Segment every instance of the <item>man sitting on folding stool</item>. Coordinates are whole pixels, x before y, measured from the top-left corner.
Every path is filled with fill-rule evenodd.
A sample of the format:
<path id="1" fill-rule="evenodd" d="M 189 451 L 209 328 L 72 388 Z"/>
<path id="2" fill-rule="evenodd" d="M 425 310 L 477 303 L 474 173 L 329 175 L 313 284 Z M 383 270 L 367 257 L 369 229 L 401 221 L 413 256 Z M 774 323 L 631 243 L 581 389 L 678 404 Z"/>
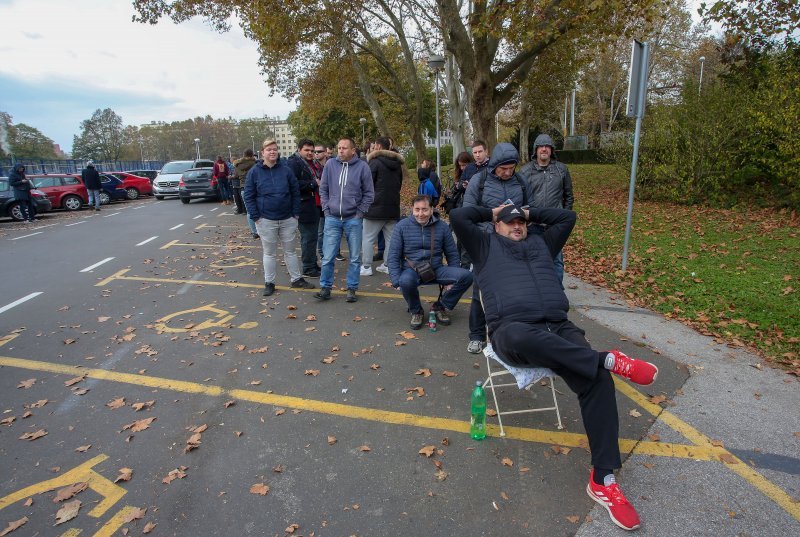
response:
<path id="1" fill-rule="evenodd" d="M 584 331 L 568 320 L 569 303 L 554 270 L 553 258 L 564 246 L 576 221 L 576 214 L 570 210 L 547 208 L 525 210 L 513 205 L 503 205 L 492 210 L 481 207 L 465 207 L 451 211 L 451 223 L 460 242 L 464 245 L 474 264 L 475 277 L 482 294 L 490 340 L 495 351 L 510 365 L 518 367 L 543 367 L 552 369 L 578 395 L 581 412 L 590 447 L 593 467 L 587 487 L 589 496 L 607 509 L 613 522 L 623 529 L 632 530 L 640 527 L 640 519 L 615 482 L 613 470 L 621 467 L 618 439 L 618 414 L 611 372 L 640 385 L 652 384 L 659 370 L 651 363 L 629 357 L 617 350 L 602 351 L 592 350 L 584 336 Z M 479 223 L 494 221 L 494 233 L 480 228 Z M 529 232 L 528 225 L 545 225 L 544 232 Z"/>

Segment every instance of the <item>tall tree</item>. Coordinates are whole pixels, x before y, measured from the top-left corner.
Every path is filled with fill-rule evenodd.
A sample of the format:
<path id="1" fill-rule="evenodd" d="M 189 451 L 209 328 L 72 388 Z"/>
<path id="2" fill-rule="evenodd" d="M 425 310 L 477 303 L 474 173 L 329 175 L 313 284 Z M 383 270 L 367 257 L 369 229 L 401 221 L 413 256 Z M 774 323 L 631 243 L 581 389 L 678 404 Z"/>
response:
<path id="1" fill-rule="evenodd" d="M 119 160 L 123 144 L 123 119 L 111 109 L 107 108 L 102 110 L 98 109 L 94 112 L 91 118 L 81 122 L 80 134 L 74 136 L 73 147 L 73 157 L 79 159 L 111 160 L 109 161 Z"/>
<path id="2" fill-rule="evenodd" d="M 10 132 L 10 140 L 14 155 L 18 158 L 54 159 L 57 157 L 54 147 L 54 141 L 46 136 L 37 129 L 23 123 L 19 123 L 11 127 Z"/>
<path id="3" fill-rule="evenodd" d="M 737 0 L 714 0 L 708 3 L 702 2 L 697 12 L 707 21 L 714 21 L 722 24 L 726 31 L 739 35 L 755 46 L 762 46 L 782 38 L 785 44 L 798 41 L 797 29 L 800 25 L 800 5 L 797 1 L 777 0 L 760 0 L 756 2 L 744 2 Z"/>

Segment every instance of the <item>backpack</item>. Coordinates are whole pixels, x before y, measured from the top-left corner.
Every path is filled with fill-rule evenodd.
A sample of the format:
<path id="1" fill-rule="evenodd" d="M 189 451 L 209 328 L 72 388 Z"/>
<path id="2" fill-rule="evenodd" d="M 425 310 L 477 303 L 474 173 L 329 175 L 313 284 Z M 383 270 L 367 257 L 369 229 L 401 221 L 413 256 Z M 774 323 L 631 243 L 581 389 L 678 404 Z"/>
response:
<path id="1" fill-rule="evenodd" d="M 478 192 L 478 196 L 476 200 L 476 206 L 482 206 L 483 193 L 488 172 L 488 169 L 485 168 L 481 173 L 479 180 Z M 523 197 L 523 201 L 522 206 L 529 206 L 526 186 L 527 186 L 525 182 L 522 178 L 515 174 L 517 180 L 521 187 Z"/>

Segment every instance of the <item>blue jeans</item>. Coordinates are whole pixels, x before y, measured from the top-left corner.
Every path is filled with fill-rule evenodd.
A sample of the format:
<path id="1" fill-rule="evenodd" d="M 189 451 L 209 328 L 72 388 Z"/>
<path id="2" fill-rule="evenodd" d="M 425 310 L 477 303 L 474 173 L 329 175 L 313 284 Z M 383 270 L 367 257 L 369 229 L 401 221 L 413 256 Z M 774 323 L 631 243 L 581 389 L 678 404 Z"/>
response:
<path id="1" fill-rule="evenodd" d="M 423 285 L 435 284 L 452 285 L 448 290 L 443 293 L 439 304 L 448 310 L 452 310 L 472 283 L 473 279 L 472 273 L 468 270 L 453 266 L 440 266 L 435 269 L 436 280 Z M 422 313 L 423 311 L 418 288 L 422 283 L 416 271 L 409 267 L 405 267 L 401 273 L 399 281 L 402 294 L 408 305 L 408 311 L 412 313 Z"/>
<path id="2" fill-rule="evenodd" d="M 253 234 L 258 234 L 258 232 L 256 226 L 255 221 L 251 219 L 249 213 L 247 215 L 247 221 L 250 229 Z"/>
<path id="3" fill-rule="evenodd" d="M 233 200 L 233 195 L 232 188 L 230 182 L 227 178 L 219 178 L 218 183 L 220 192 L 220 196 L 223 201 Z"/>
<path id="4" fill-rule="evenodd" d="M 96 209 L 99 209 L 101 204 L 100 197 L 100 190 L 87 189 L 88 195 L 88 205 L 90 206 L 94 205 Z"/>
<path id="5" fill-rule="evenodd" d="M 363 218 L 352 218 L 345 221 L 335 217 L 325 216 L 323 250 L 323 259 L 320 280 L 320 288 L 331 288 L 333 285 L 335 258 L 339 249 L 342 235 L 346 236 L 349 252 L 349 261 L 347 275 L 347 288 L 357 290 L 359 285 L 361 261 L 362 227 Z"/>

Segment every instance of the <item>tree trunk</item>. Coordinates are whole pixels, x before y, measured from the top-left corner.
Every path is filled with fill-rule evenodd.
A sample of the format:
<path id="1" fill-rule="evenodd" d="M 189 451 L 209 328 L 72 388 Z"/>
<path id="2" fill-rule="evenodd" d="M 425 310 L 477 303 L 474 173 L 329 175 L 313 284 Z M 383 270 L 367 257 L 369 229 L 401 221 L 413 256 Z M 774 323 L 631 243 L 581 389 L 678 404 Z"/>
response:
<path id="1" fill-rule="evenodd" d="M 485 69 L 477 72 L 475 77 L 471 80 L 460 80 L 467 90 L 468 108 L 474 131 L 474 138 L 484 140 L 491 150 L 497 142 L 495 128 L 495 124 L 497 108 L 494 103 L 494 88 L 489 78 L 489 74 Z"/>
<path id="2" fill-rule="evenodd" d="M 445 91 L 448 99 L 449 107 L 449 126 L 452 133 L 453 155 L 454 159 L 460 153 L 466 150 L 466 115 L 464 97 L 458 79 L 458 69 L 452 55 L 447 55 L 447 59 L 445 67 Z"/>
<path id="3" fill-rule="evenodd" d="M 389 130 L 384 117 L 382 109 L 373 92 L 367 75 L 356 54 L 355 55 L 350 44 L 346 43 L 349 58 L 357 73 L 358 78 L 359 88 L 365 101 L 369 108 L 378 131 L 383 136 L 390 136 Z"/>
<path id="4" fill-rule="evenodd" d="M 520 163 L 526 163 L 529 159 L 529 153 L 528 149 L 529 145 L 529 133 L 532 120 L 532 116 L 528 106 L 523 105 L 520 119 L 519 130 L 519 147 Z"/>

